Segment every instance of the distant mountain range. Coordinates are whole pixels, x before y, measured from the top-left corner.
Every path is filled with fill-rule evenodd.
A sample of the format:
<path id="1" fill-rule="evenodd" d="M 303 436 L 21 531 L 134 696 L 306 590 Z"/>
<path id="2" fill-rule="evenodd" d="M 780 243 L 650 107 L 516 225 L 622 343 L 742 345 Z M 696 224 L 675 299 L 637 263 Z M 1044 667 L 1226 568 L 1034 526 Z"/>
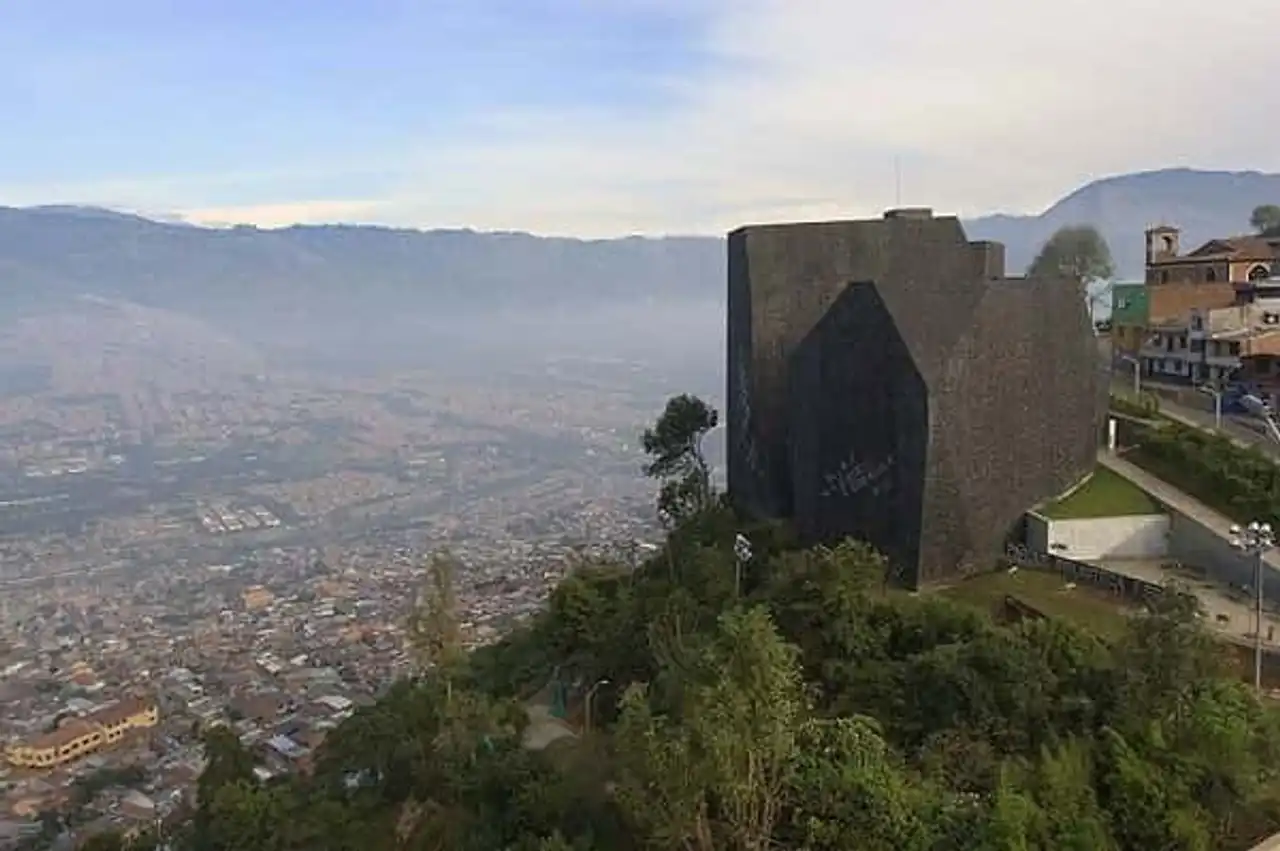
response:
<path id="1" fill-rule="evenodd" d="M 419 231 L 363 226 L 300 226 L 266 231 L 251 227 L 211 229 L 90 208 L 53 206 L 32 208 L 0 208 L 0 304 L 82 294 L 128 299 L 154 306 L 212 314 L 253 309 L 281 316 L 385 310 L 388 305 L 439 312 L 544 309 L 575 310 L 585 305 L 723 298 L 725 261 L 722 240 L 710 237 L 632 238 L 592 241 L 458 230 Z M 1178 225 L 1186 231 L 1186 243 L 1248 231 L 1249 212 L 1258 204 L 1280 202 L 1280 175 L 1171 169 L 1112 177 L 1090 183 L 1036 216 L 994 215 L 965 222 L 971 238 L 994 239 L 1006 243 L 1011 271 L 1021 270 L 1056 227 L 1086 222 L 1098 226 L 1110 243 L 1122 278 L 1141 277 L 1143 227 L 1158 221 Z"/>

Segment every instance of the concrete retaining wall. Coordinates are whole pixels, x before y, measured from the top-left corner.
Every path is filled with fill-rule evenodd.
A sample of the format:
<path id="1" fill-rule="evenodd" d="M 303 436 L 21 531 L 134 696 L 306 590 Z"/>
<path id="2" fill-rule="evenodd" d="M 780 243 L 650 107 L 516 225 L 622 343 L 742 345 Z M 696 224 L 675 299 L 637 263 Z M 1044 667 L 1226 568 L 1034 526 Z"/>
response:
<path id="1" fill-rule="evenodd" d="M 1169 543 L 1169 557 L 1192 568 L 1205 572 L 1206 576 L 1224 584 L 1252 587 L 1255 581 L 1256 558 L 1238 550 L 1211 529 L 1169 507 L 1170 526 Z M 1274 564 L 1268 563 L 1265 568 L 1263 596 L 1272 602 L 1280 603 L 1280 572 Z M 1267 561 L 1274 561 L 1274 556 Z"/>
<path id="2" fill-rule="evenodd" d="M 1037 552 L 1051 552 L 1074 560 L 1087 562 L 1109 559 L 1148 560 L 1165 559 L 1170 553 L 1171 520 L 1167 515 L 1153 515 L 1059 520 L 1047 518 L 1035 512 L 1027 514 L 1025 541 L 1030 549 Z"/>

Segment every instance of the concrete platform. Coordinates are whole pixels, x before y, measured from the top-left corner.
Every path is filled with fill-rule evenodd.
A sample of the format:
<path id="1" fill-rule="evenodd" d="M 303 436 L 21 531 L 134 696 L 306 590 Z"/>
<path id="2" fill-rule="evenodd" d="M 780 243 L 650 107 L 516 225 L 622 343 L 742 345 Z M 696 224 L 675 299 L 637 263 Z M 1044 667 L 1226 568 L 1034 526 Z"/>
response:
<path id="1" fill-rule="evenodd" d="M 1096 563 L 1101 567 L 1119 574 L 1159 585 L 1166 585 L 1174 581 L 1184 584 L 1196 595 L 1206 612 L 1206 625 L 1216 632 L 1230 638 L 1249 643 L 1253 641 L 1255 612 L 1253 599 L 1241 591 L 1234 591 L 1219 584 L 1199 577 L 1191 569 L 1170 570 L 1159 561 L 1103 560 Z M 1280 612 L 1272 605 L 1264 608 L 1264 644 L 1280 651 Z M 1268 641 L 1268 629 L 1273 627 L 1274 635 Z"/>

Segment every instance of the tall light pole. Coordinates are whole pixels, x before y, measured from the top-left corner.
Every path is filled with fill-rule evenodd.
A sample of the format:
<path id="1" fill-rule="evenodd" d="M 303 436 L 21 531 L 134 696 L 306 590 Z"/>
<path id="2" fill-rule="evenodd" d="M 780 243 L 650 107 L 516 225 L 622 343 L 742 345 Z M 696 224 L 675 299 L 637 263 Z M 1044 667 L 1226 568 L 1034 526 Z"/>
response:
<path id="1" fill-rule="evenodd" d="M 1222 400 L 1223 394 L 1220 388 L 1212 384 L 1201 385 L 1200 390 L 1211 395 L 1214 399 L 1214 408 L 1215 430 L 1222 431 Z"/>
<path id="2" fill-rule="evenodd" d="M 1139 358 L 1127 355 L 1121 355 L 1120 360 L 1130 364 L 1133 369 L 1133 390 L 1136 402 L 1141 400 L 1141 362 Z"/>
<path id="3" fill-rule="evenodd" d="M 602 678 L 593 684 L 587 692 L 584 703 L 584 733 L 589 733 L 591 729 L 592 717 L 593 700 L 599 688 L 611 682 L 608 678 Z"/>
<path id="4" fill-rule="evenodd" d="M 1269 523 L 1254 521 L 1242 529 L 1234 524 L 1231 528 L 1231 543 L 1239 549 L 1253 556 L 1255 560 L 1255 604 L 1254 679 L 1255 689 L 1260 693 L 1262 689 L 1263 647 L 1263 615 L 1265 554 L 1276 546 L 1275 534 Z"/>
<path id="5" fill-rule="evenodd" d="M 734 546 L 735 566 L 735 596 L 741 598 L 741 588 L 742 572 L 744 563 L 750 560 L 753 554 L 752 546 L 750 540 L 740 533 L 735 536 Z"/>

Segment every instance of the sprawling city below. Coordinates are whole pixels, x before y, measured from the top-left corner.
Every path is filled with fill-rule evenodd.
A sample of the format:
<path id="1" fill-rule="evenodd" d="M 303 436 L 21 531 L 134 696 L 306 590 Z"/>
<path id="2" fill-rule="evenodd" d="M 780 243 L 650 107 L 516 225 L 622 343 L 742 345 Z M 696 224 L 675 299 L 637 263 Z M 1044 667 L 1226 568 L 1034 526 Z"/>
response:
<path id="1" fill-rule="evenodd" d="M 4 810 L 19 818 L 65 807 L 72 778 L 121 770 L 145 757 L 148 791 L 95 797 L 92 810 L 111 823 L 162 816 L 187 791 L 201 764 L 195 722 L 233 715 L 250 742 L 275 743 L 282 769 L 293 766 L 353 705 L 369 700 L 406 669 L 405 617 L 423 584 L 423 567 L 430 554 L 447 549 L 462 567 L 456 580 L 465 641 L 482 644 L 542 604 L 548 588 L 579 559 L 607 553 L 627 559 L 656 529 L 652 487 L 642 475 L 638 435 L 662 404 L 660 380 L 649 390 L 635 363 L 560 359 L 485 378 L 417 369 L 350 375 L 272 368 L 229 346 L 221 350 L 168 314 L 133 305 L 84 300 L 69 308 L 13 323 L 3 330 L 0 408 L 0 740 L 40 744 L 41 735 L 67 737 L 60 713 L 88 714 L 142 698 L 158 703 L 158 735 L 85 754 L 70 747 L 23 773 L 13 753 L 0 774 Z M 40 353 L 46 366 L 22 367 Z"/>

